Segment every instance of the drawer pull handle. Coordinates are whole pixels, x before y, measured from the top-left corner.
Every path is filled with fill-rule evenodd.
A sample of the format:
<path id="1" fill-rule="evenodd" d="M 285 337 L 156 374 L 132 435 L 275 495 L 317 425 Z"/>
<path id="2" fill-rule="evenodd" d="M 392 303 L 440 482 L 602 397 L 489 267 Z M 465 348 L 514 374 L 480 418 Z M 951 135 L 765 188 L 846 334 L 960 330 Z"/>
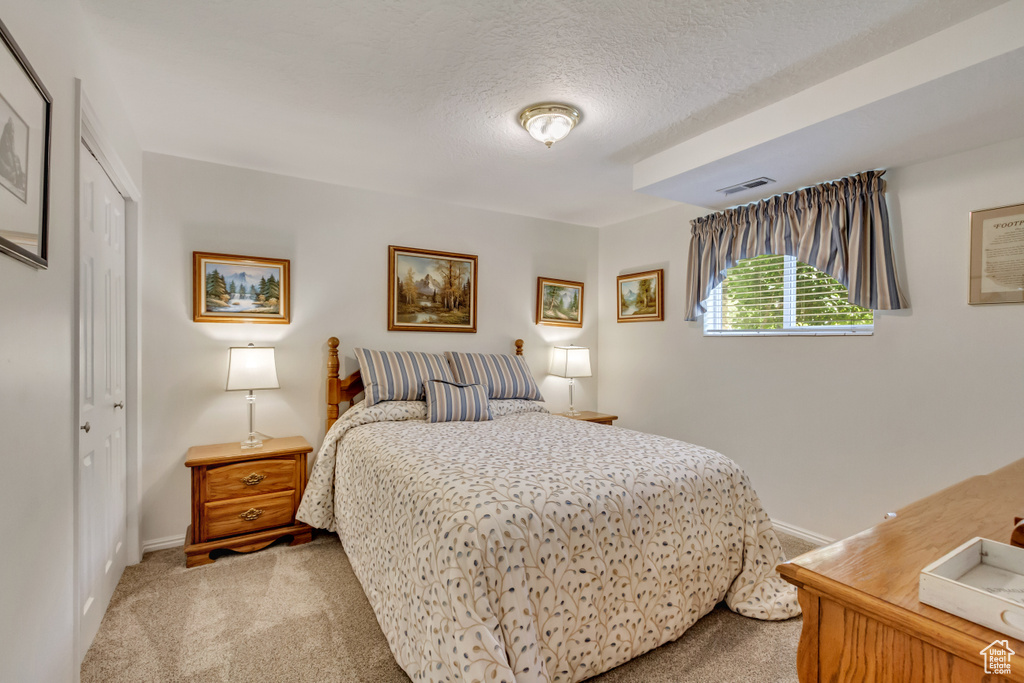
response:
<path id="1" fill-rule="evenodd" d="M 263 481 L 267 476 L 262 474 L 257 473 L 253 473 L 243 478 L 241 478 L 241 482 L 249 486 L 253 486 L 258 484 Z"/>
<path id="2" fill-rule="evenodd" d="M 259 518 L 265 511 L 261 509 L 251 508 L 238 516 L 245 521 L 253 521 Z"/>

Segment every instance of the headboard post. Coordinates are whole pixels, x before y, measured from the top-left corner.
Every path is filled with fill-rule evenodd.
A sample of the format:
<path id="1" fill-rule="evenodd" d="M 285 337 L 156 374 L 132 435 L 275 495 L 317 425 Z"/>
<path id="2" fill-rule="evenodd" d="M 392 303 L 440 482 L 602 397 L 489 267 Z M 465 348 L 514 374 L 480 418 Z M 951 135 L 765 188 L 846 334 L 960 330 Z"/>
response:
<path id="1" fill-rule="evenodd" d="M 523 352 L 524 340 L 522 339 L 515 339 L 515 349 L 516 347 L 515 355 L 519 356 L 523 356 Z"/>
<path id="2" fill-rule="evenodd" d="M 339 404 L 341 400 L 339 389 L 339 374 L 340 364 L 338 352 L 339 341 L 338 337 L 329 337 L 328 344 L 327 384 L 326 388 L 327 408 L 326 428 L 328 431 L 339 416 Z"/>

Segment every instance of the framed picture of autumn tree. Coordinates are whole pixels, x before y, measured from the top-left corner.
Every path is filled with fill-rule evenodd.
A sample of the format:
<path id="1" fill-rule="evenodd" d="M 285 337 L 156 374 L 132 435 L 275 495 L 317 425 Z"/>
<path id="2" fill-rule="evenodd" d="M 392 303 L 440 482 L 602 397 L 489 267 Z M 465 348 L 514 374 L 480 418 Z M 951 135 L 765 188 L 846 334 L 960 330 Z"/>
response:
<path id="1" fill-rule="evenodd" d="M 617 322 L 660 321 L 664 319 L 663 300 L 663 291 L 664 269 L 617 276 Z"/>
<path id="2" fill-rule="evenodd" d="M 388 314 L 388 331 L 466 332 L 475 333 L 477 325 L 476 311 L 477 285 L 477 256 L 471 255 L 394 246 L 389 247 Z"/>
<path id="3" fill-rule="evenodd" d="M 199 252 L 193 252 L 193 321 L 198 322 L 240 323 L 240 322 L 290 324 L 290 264 L 289 260 Z"/>

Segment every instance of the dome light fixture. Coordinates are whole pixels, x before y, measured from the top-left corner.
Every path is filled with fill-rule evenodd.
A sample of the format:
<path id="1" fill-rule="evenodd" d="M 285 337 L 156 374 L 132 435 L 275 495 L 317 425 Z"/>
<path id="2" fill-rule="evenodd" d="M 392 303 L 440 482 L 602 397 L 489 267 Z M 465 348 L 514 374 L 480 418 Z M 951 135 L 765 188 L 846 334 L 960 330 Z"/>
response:
<path id="1" fill-rule="evenodd" d="M 523 110 L 518 117 L 521 124 L 533 138 L 543 143 L 549 148 L 556 142 L 566 137 L 579 121 L 580 113 L 576 108 L 567 105 L 555 103 L 544 103 L 531 106 Z"/>

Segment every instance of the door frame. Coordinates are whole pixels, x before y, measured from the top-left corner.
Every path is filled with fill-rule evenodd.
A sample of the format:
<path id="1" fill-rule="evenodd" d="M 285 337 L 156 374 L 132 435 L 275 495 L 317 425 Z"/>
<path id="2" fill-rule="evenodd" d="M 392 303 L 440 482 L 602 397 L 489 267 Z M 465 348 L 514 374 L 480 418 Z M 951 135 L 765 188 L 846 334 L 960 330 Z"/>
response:
<path id="1" fill-rule="evenodd" d="M 73 680 L 79 681 L 81 658 L 81 617 L 80 606 L 82 590 L 80 571 L 82 523 L 80 512 L 78 429 L 80 422 L 80 311 L 82 207 L 81 182 L 82 144 L 87 144 L 118 191 L 125 198 L 125 264 L 126 450 L 126 560 L 129 565 L 141 561 L 140 519 L 141 471 L 140 397 L 141 393 L 141 335 L 138 269 L 139 241 L 139 208 L 142 196 L 139 187 L 120 158 L 102 126 L 101 120 L 91 104 L 81 80 L 76 78 L 75 197 L 75 314 L 73 322 L 74 408 L 75 421 L 72 427 L 74 450 L 73 508 L 74 512 L 73 569 L 74 582 L 73 597 L 74 628 L 73 641 L 77 664 Z"/>

